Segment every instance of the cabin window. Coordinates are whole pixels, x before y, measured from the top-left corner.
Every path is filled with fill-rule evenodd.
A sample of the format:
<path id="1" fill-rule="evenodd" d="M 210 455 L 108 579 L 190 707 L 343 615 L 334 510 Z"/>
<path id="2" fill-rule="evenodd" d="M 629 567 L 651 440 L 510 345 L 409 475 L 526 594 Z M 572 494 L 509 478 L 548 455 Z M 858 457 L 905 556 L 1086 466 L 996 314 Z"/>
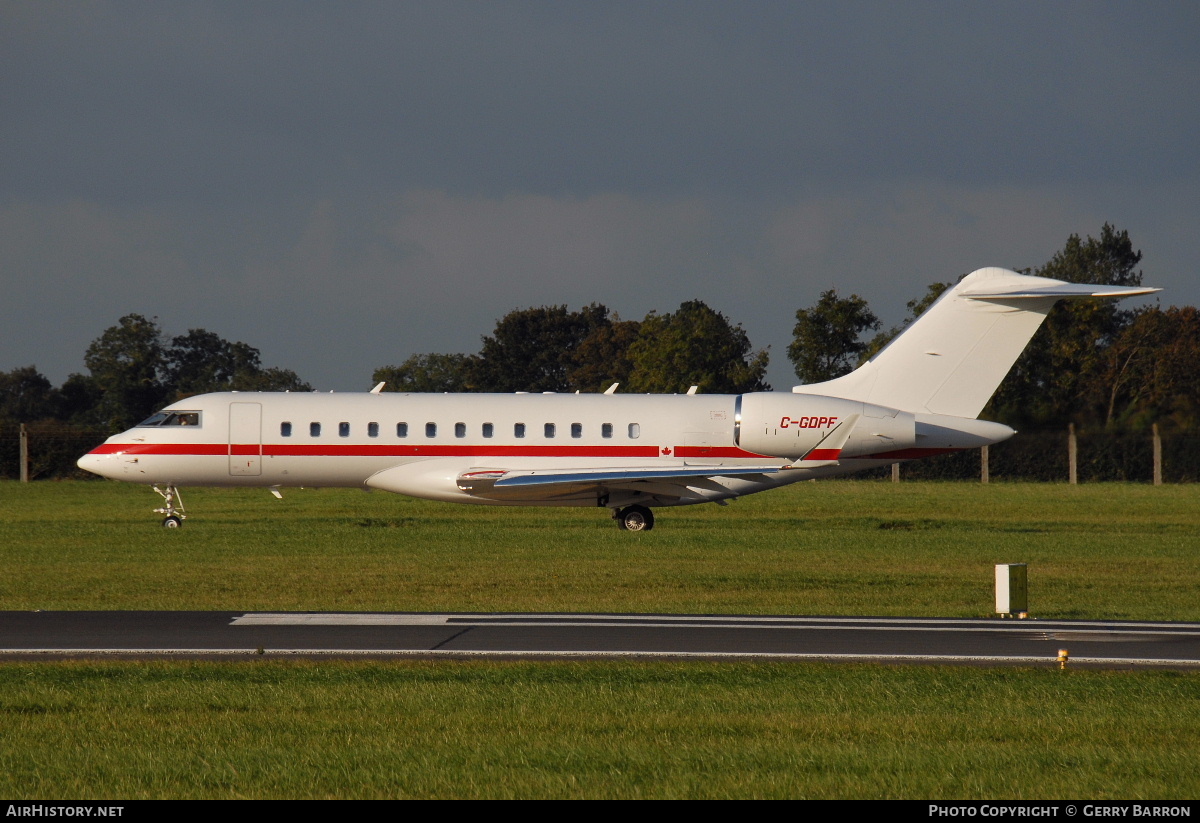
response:
<path id="1" fill-rule="evenodd" d="M 350 424 L 347 422 L 339 422 L 339 437 L 348 437 L 350 434 Z"/>
<path id="2" fill-rule="evenodd" d="M 525 423 L 515 423 L 514 426 L 514 437 L 519 439 L 525 437 L 526 427 Z"/>
<path id="3" fill-rule="evenodd" d="M 379 424 L 376 422 L 369 422 L 367 427 L 368 437 L 378 437 L 379 433 Z"/>
<path id="4" fill-rule="evenodd" d="M 433 422 L 427 422 L 425 426 L 425 433 L 427 438 L 432 438 L 436 437 L 437 433 L 437 424 Z"/>
<path id="5" fill-rule="evenodd" d="M 554 438 L 556 435 L 556 427 L 554 423 L 545 423 L 544 426 L 544 438 Z"/>
<path id="6" fill-rule="evenodd" d="M 310 422 L 310 437 L 319 437 L 321 434 L 321 424 L 318 422 Z"/>
<path id="7" fill-rule="evenodd" d="M 630 423 L 628 426 L 628 437 L 631 439 L 636 439 L 640 437 L 640 423 Z"/>
<path id="8" fill-rule="evenodd" d="M 465 422 L 457 422 L 455 425 L 455 434 L 456 438 L 463 438 L 466 436 L 466 432 L 467 428 Z"/>
<path id="9" fill-rule="evenodd" d="M 286 437 L 290 437 L 292 434 L 292 424 L 289 422 L 281 422 L 280 427 L 280 432 L 281 436 Z"/>
<path id="10" fill-rule="evenodd" d="M 494 427 L 492 423 L 489 422 L 482 425 L 482 434 L 484 438 L 492 438 L 494 434 Z"/>
<path id="11" fill-rule="evenodd" d="M 405 422 L 400 422 L 396 424 L 396 435 L 400 438 L 404 438 L 408 436 L 408 424 Z"/>
<path id="12" fill-rule="evenodd" d="M 602 438 L 612 438 L 614 429 L 613 424 L 609 423 L 603 423 L 601 428 Z"/>
<path id="13" fill-rule="evenodd" d="M 571 437 L 577 439 L 582 437 L 582 423 L 571 423 Z"/>

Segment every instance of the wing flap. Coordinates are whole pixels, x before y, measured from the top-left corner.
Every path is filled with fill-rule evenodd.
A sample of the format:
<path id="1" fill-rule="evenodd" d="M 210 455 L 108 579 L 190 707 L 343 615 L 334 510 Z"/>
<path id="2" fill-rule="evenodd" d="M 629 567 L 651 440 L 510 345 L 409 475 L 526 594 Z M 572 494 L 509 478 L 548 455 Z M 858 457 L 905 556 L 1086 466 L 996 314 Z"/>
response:
<path id="1" fill-rule="evenodd" d="M 469 494 L 495 500 L 576 496 L 590 493 L 601 495 L 616 491 L 636 491 L 666 497 L 682 498 L 698 496 L 698 490 L 723 491 L 713 478 L 741 478 L 774 474 L 794 467 L 783 462 L 767 464 L 745 465 L 714 465 L 700 466 L 674 463 L 666 465 L 592 468 L 514 469 L 473 468 L 460 474 L 457 479 L 458 488 Z M 826 463 L 808 462 L 803 467 Z"/>
<path id="2" fill-rule="evenodd" d="M 786 464 L 735 467 L 729 466 L 681 467 L 676 468 L 574 469 L 530 470 L 509 472 L 494 482 L 497 487 L 522 487 L 559 484 L 663 480 L 674 480 L 723 476 L 736 477 L 776 472 L 788 468 Z"/>

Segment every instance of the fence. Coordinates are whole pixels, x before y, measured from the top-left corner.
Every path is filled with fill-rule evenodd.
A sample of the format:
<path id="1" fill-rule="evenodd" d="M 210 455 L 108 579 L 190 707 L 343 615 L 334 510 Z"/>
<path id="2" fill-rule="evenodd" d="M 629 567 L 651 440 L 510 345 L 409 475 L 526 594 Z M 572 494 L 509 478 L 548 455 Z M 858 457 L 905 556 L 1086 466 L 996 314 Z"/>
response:
<path id="1" fill-rule="evenodd" d="M 0 479 L 26 479 L 22 474 L 22 451 L 27 453 L 26 471 L 29 479 L 38 479 L 93 476 L 77 468 L 75 461 L 105 440 L 109 433 L 96 427 L 76 426 L 49 421 L 26 424 L 0 423 Z M 24 431 L 24 446 L 22 442 L 22 431 Z"/>
<path id="2" fill-rule="evenodd" d="M 1154 482 L 1154 441 L 1151 433 L 1082 432 L 1076 435 L 1076 475 L 1079 482 L 1124 481 Z M 1063 482 L 1070 481 L 1070 431 L 1066 430 L 1021 432 L 1010 440 L 988 448 L 988 478 L 993 481 L 1016 480 Z M 78 458 L 102 442 L 108 434 L 102 429 L 51 422 L 25 424 L 29 479 L 92 477 L 75 466 Z M 906 462 L 899 467 L 899 477 L 914 480 L 980 480 L 982 463 L 979 449 Z M 1161 477 L 1163 482 L 1183 483 L 1200 481 L 1200 434 L 1177 433 L 1161 435 Z M 21 424 L 0 424 L 0 478 L 21 479 Z M 884 478 L 894 476 L 891 469 L 883 468 L 868 475 Z"/>
<path id="3" fill-rule="evenodd" d="M 1075 435 L 1075 475 L 1077 482 L 1129 481 L 1151 483 L 1156 481 L 1153 433 L 1080 432 Z M 993 481 L 1013 480 L 1071 482 L 1071 431 L 1064 430 L 1020 432 L 1009 441 L 988 448 L 988 478 Z M 1160 474 L 1162 482 L 1183 483 L 1200 481 L 1200 435 L 1188 433 L 1161 434 L 1161 453 Z M 980 480 L 983 457 L 980 449 L 903 463 L 899 470 L 901 479 Z M 879 476 L 891 476 L 890 470 L 883 470 Z"/>

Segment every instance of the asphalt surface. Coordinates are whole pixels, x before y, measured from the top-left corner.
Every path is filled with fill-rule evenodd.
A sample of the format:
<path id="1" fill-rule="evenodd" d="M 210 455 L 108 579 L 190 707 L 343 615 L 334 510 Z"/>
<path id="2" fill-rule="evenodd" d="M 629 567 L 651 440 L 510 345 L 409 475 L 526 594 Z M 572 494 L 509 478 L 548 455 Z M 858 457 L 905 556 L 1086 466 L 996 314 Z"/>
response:
<path id="1" fill-rule="evenodd" d="M 575 614 L 133 612 L 0 612 L 0 657 L 9 659 L 179 657 L 231 658 L 252 656 L 465 658 L 474 657 L 517 658 L 625 657 L 874 661 L 884 663 L 929 663 L 1058 666 L 1061 649 L 1067 652 L 1068 666 L 1189 669 L 1200 667 L 1200 623 L 1026 620 L 696 615 Z"/>

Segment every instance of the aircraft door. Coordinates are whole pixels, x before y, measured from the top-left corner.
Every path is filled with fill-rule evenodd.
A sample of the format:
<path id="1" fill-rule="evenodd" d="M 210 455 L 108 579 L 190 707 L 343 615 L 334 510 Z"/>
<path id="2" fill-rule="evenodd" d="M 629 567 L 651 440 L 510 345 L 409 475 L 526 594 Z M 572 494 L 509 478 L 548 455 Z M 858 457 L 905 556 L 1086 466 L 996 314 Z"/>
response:
<path id="1" fill-rule="evenodd" d="M 262 408 L 260 403 L 232 402 L 229 408 L 229 472 L 231 476 L 261 476 L 262 443 L 261 430 Z"/>

